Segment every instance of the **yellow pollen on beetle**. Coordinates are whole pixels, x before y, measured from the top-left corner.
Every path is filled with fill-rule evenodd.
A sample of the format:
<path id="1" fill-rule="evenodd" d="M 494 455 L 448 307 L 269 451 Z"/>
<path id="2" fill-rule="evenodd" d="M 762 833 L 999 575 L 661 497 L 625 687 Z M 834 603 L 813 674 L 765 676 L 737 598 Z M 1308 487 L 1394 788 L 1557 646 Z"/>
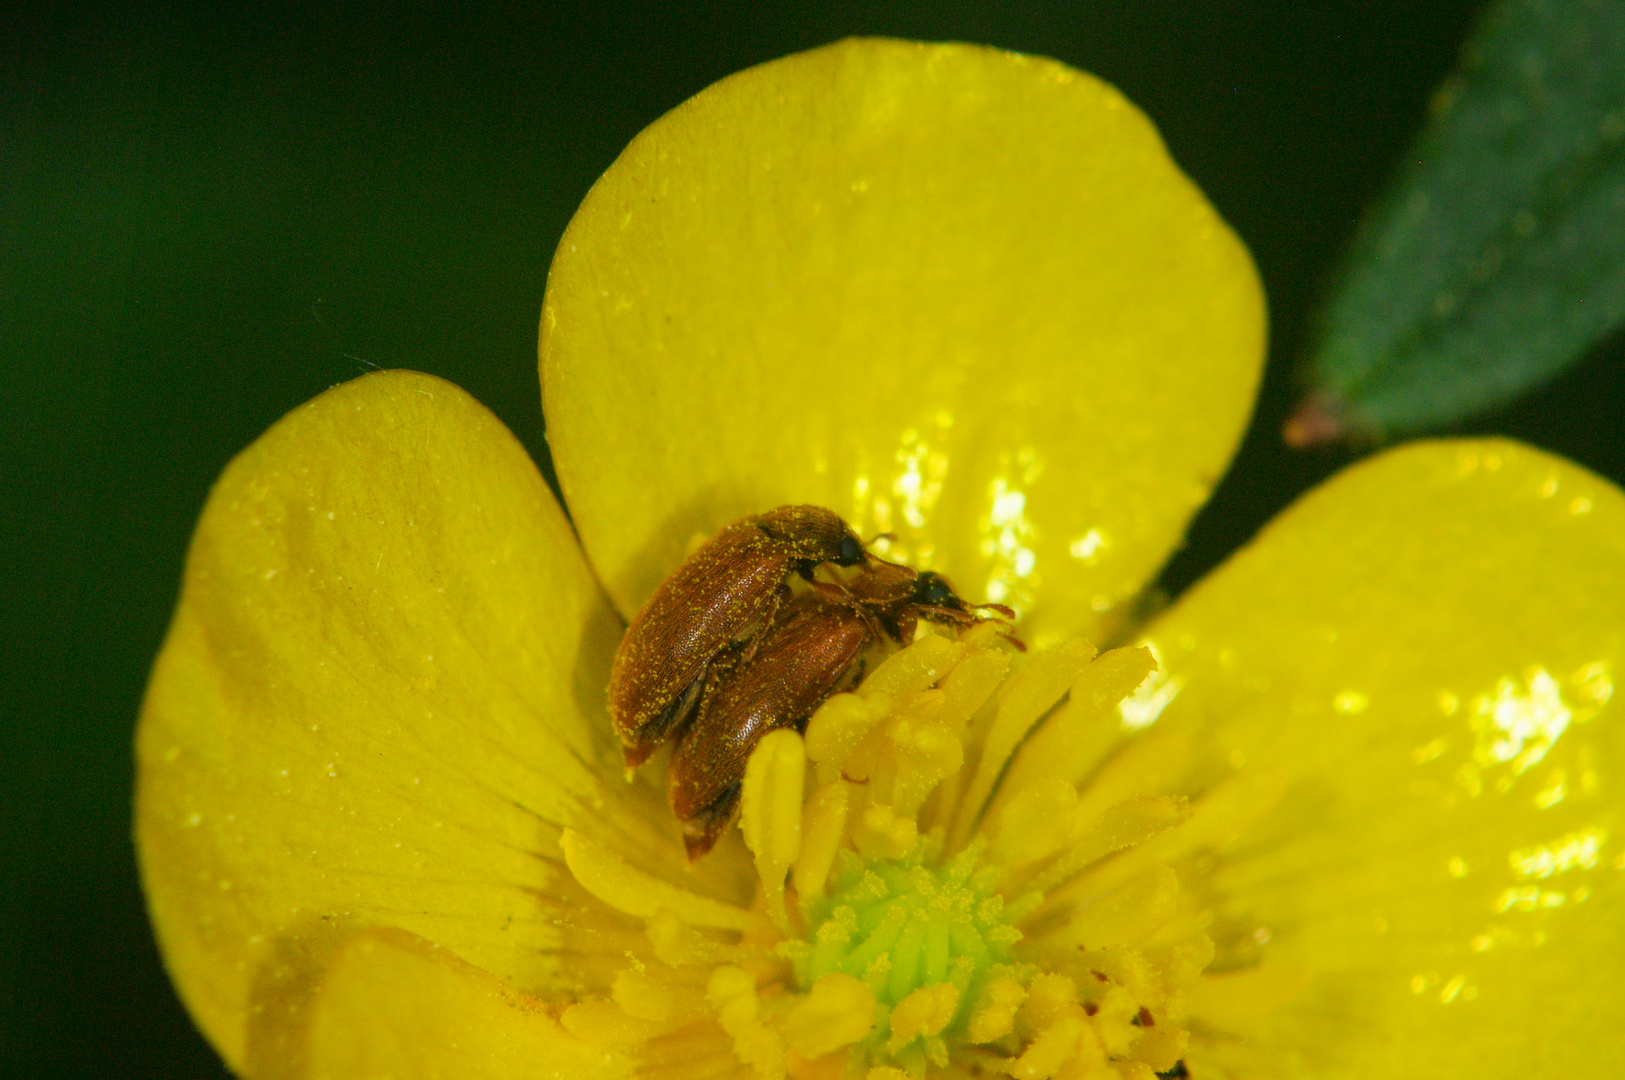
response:
<path id="1" fill-rule="evenodd" d="M 1125 740 L 1117 706 L 1156 668 L 1148 649 L 1126 648 L 1100 655 L 1080 641 L 1024 657 L 985 622 L 952 637 L 931 629 L 881 663 L 855 691 L 830 698 L 799 733 L 785 728 L 763 738 L 749 760 L 741 792 L 741 831 L 760 885 L 752 909 L 726 904 L 643 871 L 575 831 L 564 835 L 565 861 L 584 890 L 645 928 L 604 1000 L 585 1000 L 564 1010 L 563 1024 L 583 1038 L 641 1047 L 639 1075 L 653 1079 L 712 1074 L 773 1080 L 916 1079 L 937 1074 L 1116 1080 L 1196 1075 L 1187 1020 L 1192 1004 L 1226 996 L 1209 990 L 1248 974 L 1203 975 L 1216 950 L 1205 932 L 1212 918 L 1181 886 L 1179 873 L 1219 835 L 1270 806 L 1280 789 L 1272 777 L 1242 775 L 1193 803 L 1166 790 L 1172 756 L 1146 732 Z"/>

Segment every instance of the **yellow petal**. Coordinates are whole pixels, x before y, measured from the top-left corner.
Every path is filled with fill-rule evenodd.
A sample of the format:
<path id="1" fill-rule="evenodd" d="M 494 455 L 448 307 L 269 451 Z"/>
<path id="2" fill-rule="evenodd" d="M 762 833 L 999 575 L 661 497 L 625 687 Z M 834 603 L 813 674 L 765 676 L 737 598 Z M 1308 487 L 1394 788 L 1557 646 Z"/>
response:
<path id="1" fill-rule="evenodd" d="M 542 1002 L 513 991 L 499 980 L 402 931 L 364 931 L 345 942 L 316 987 L 270 1003 L 269 1013 L 284 1005 L 297 1023 L 288 1027 L 293 1038 L 256 1047 L 276 1051 L 273 1059 L 249 1064 L 253 1075 L 328 1080 L 603 1080 L 631 1075 L 632 1063 L 600 1046 L 586 1043 L 566 1032 Z"/>
<path id="2" fill-rule="evenodd" d="M 1180 690 L 1156 726 L 1192 733 L 1211 783 L 1230 770 L 1278 769 L 1291 776 L 1276 808 L 1238 839 L 1211 878 L 1226 925 L 1250 941 L 1254 960 L 1309 972 L 1309 984 L 1291 1004 L 1238 1023 L 1239 1035 L 1313 1075 L 1325 1077 L 1625 1076 L 1619 958 L 1625 955 L 1625 717 L 1612 691 L 1625 659 L 1625 492 L 1569 463 L 1523 446 L 1499 441 L 1412 444 L 1354 467 L 1300 501 L 1158 623 L 1151 636 Z"/>
<path id="3" fill-rule="evenodd" d="M 541 365 L 551 444 L 568 503 L 590 557 L 622 613 L 633 611 L 678 562 L 691 535 L 774 505 L 802 500 L 834 508 L 865 533 L 896 531 L 902 555 L 944 571 L 969 598 L 1008 601 L 1038 620 L 1040 644 L 1061 629 L 1089 631 L 1153 574 L 1223 470 L 1249 412 L 1262 354 L 1264 323 L 1260 290 L 1247 252 L 1171 160 L 1149 121 L 1111 87 L 1056 62 L 974 46 L 854 39 L 747 70 L 710 88 L 642 132 L 592 190 L 566 232 L 552 266 L 541 326 Z"/>
<path id="4" fill-rule="evenodd" d="M 659 793 L 622 783 L 603 708 L 603 689 L 619 623 L 597 590 L 564 518 L 521 447 L 493 416 L 456 387 L 424 375 L 392 371 L 339 386 L 284 418 L 229 466 L 210 496 L 190 549 L 179 606 L 147 692 L 138 737 L 137 843 L 151 912 L 172 976 L 200 1025 L 232 1066 L 241 1066 L 254 991 L 279 969 L 281 954 L 340 931 L 392 925 L 421 936 L 532 994 L 557 990 L 572 906 L 595 909 L 564 869 L 556 840 L 563 825 L 612 834 L 643 858 L 681 866 L 681 846 L 658 813 Z"/>

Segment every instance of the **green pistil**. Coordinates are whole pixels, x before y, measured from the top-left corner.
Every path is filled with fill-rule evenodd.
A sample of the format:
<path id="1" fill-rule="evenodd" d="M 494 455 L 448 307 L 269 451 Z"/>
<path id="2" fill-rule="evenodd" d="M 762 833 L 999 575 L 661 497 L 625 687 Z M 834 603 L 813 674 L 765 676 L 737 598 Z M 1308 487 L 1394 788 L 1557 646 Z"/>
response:
<path id="1" fill-rule="evenodd" d="M 844 854 L 831 892 L 810 911 L 808 939 L 781 948 L 793 962 L 797 980 L 804 989 L 826 975 L 841 972 L 865 981 L 879 1003 L 889 1009 L 918 989 L 948 981 L 958 989 L 959 1007 L 946 1035 L 963 1028 L 989 975 L 1020 972 L 1010 965 L 1012 946 L 1022 937 L 1001 897 L 992 892 L 998 871 L 979 867 L 982 846 L 977 842 L 942 866 L 929 865 L 930 852 L 921 850 L 899 860 L 866 860 L 852 853 Z"/>

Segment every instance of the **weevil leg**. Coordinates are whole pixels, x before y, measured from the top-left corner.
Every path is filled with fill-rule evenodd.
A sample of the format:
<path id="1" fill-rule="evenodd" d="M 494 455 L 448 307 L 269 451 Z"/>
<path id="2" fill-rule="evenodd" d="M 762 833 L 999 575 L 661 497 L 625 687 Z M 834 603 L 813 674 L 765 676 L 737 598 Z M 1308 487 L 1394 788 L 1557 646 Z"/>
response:
<path id="1" fill-rule="evenodd" d="M 841 681 L 837 685 L 834 692 L 841 692 L 853 690 L 860 684 L 867 673 L 868 663 L 867 657 L 860 656 L 842 677 Z M 811 717 L 811 713 L 800 719 L 795 726 L 798 731 L 804 733 L 807 723 Z"/>

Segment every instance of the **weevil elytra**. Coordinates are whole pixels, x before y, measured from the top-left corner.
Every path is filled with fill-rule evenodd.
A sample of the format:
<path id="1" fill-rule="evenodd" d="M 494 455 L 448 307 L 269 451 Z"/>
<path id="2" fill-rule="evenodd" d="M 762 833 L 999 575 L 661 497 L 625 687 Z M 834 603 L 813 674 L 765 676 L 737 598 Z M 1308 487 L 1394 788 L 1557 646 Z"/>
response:
<path id="1" fill-rule="evenodd" d="M 742 778 L 749 755 L 761 738 L 776 728 L 802 725 L 821 703 L 855 677 L 858 662 L 879 630 L 870 614 L 835 591 L 835 597 L 817 588 L 790 601 L 749 662 L 717 670 L 692 725 L 681 735 L 667 771 L 668 794 L 674 813 L 683 826 L 685 844 L 691 861 L 708 852 L 732 820 L 739 799 Z"/>
<path id="2" fill-rule="evenodd" d="M 610 715 L 629 769 L 643 762 L 664 740 L 680 730 L 703 694 L 711 664 L 726 652 L 734 663 L 749 659 L 755 648 L 754 637 L 773 622 L 776 612 L 789 595 L 788 581 L 797 574 L 811 582 L 814 568 L 824 562 L 847 568 L 867 563 L 871 558 L 856 533 L 834 512 L 816 506 L 790 505 L 740 519 L 724 528 L 689 556 L 656 590 L 633 619 L 615 655 L 608 690 Z"/>
<path id="3" fill-rule="evenodd" d="M 714 666 L 692 725 L 682 732 L 668 769 L 668 798 L 683 828 L 685 845 L 691 861 L 708 852 L 731 822 L 739 800 L 741 782 L 750 753 L 767 732 L 782 727 L 802 728 L 815 710 L 833 694 L 856 683 L 862 677 L 864 656 L 872 645 L 886 640 L 902 645 L 913 639 L 918 619 L 962 625 L 977 621 L 977 608 L 961 600 L 942 576 L 875 559 L 839 585 L 817 584 L 785 605 L 777 621 L 760 635 L 754 655 Z M 1008 620 L 1014 614 L 1002 606 L 983 604 Z"/>

